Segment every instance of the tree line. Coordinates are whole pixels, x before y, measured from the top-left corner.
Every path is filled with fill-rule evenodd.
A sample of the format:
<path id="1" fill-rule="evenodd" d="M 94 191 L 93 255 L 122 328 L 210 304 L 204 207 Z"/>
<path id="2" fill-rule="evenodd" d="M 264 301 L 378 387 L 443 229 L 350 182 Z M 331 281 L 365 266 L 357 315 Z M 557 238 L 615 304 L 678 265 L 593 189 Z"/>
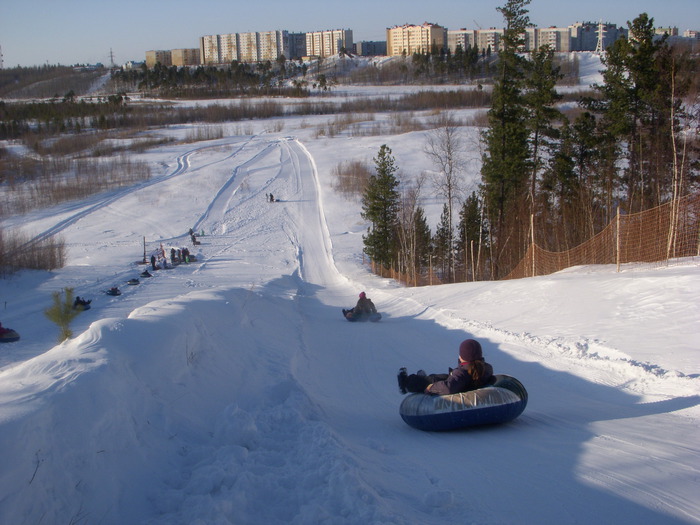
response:
<path id="1" fill-rule="evenodd" d="M 376 170 L 363 194 L 363 218 L 371 223 L 364 240 L 364 250 L 375 263 L 407 274 L 410 280 L 426 270 L 437 271 L 441 281 L 502 278 L 520 261 L 532 241 L 550 251 L 565 251 L 598 233 L 616 214 L 618 209 L 630 215 L 698 190 L 700 169 L 698 141 L 700 106 L 698 91 L 698 57 L 669 45 L 665 37 L 656 36 L 652 19 L 644 12 L 628 24 L 630 37 L 617 40 L 603 55 L 603 82 L 593 86 L 593 94 L 582 98 L 571 118 L 560 110 L 561 95 L 555 89 L 562 76 L 551 49 L 545 46 L 528 55 L 523 53 L 525 31 L 530 25 L 527 8 L 530 0 L 509 0 L 499 9 L 506 24 L 498 55 L 487 128 L 481 133 L 481 183 L 478 190 L 459 203 L 460 156 L 465 153 L 457 124 L 446 118 L 429 140 L 425 150 L 436 167 L 437 179 L 432 182 L 446 202 L 436 231 L 432 234 L 414 192 L 423 184 L 401 194 L 391 150 L 383 145 L 375 160 Z"/>

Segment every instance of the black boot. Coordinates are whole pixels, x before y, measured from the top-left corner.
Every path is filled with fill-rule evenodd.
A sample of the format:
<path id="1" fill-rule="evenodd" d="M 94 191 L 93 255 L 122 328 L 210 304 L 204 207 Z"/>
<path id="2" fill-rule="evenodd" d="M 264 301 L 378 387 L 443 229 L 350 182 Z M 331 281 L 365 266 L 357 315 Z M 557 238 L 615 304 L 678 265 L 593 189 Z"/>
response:
<path id="1" fill-rule="evenodd" d="M 397 376 L 399 388 L 401 394 L 406 394 L 407 392 L 406 386 L 407 374 L 407 370 L 405 367 L 401 367 L 399 373 Z"/>

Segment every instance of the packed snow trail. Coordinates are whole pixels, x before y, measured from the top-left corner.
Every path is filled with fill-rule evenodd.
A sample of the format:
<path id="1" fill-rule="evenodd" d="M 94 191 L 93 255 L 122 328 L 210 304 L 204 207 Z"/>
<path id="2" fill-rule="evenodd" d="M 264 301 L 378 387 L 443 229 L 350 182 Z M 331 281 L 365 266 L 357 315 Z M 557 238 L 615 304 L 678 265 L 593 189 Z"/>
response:
<path id="1" fill-rule="evenodd" d="M 602 380 L 611 361 L 590 360 L 587 371 L 576 370 L 577 361 L 560 355 L 561 340 L 545 341 L 473 321 L 471 313 L 442 301 L 436 305 L 426 289 L 409 290 L 358 271 L 353 279 L 338 272 L 323 203 L 322 176 L 310 151 L 296 138 L 264 135 L 223 139 L 212 146 L 174 153 L 176 167 L 156 183 L 126 191 L 70 222 L 57 213 L 72 259 L 53 279 L 76 284 L 79 295 L 96 295 L 106 286 L 136 273 L 143 236 L 150 250 L 188 244 L 188 228 L 204 232 L 195 250 L 198 262 L 163 271 L 116 299 L 99 298 L 79 320 L 81 336 L 47 351 L 56 332 L 36 312 L 36 296 L 16 299 L 18 307 L 37 322 L 36 358 L 4 366 L 0 378 L 1 422 L 0 522 L 28 522 L 173 523 L 526 523 L 695 523 L 700 510 L 690 496 L 698 480 L 698 443 L 686 438 L 697 433 L 696 420 L 673 414 L 699 404 L 689 377 L 683 395 L 640 404 L 641 395 L 620 389 L 619 383 L 640 378 L 639 369 L 616 365 L 615 385 Z M 454 362 L 460 340 L 477 336 L 496 371 L 521 378 L 530 394 L 530 403 L 522 417 L 507 425 L 446 434 L 420 433 L 402 423 L 395 375 L 399 366 L 441 371 Z M 381 323 L 353 324 L 341 319 L 340 308 L 352 306 L 363 287 L 385 315 Z M 648 425 L 678 432 L 662 438 L 644 435 Z M 470 293 L 470 286 L 448 287 L 457 296 Z M 35 220 L 47 232 L 52 217 Z M 279 202 L 267 202 L 266 193 L 273 193 Z M 657 452 L 649 458 L 644 443 Z"/>

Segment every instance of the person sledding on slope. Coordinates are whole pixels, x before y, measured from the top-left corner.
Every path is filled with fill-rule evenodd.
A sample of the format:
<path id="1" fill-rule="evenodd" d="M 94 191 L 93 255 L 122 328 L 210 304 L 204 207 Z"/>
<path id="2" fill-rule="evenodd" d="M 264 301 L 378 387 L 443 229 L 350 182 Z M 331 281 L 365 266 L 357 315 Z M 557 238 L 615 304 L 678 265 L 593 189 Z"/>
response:
<path id="1" fill-rule="evenodd" d="M 359 298 L 355 307 L 349 310 L 343 310 L 343 313 L 348 319 L 357 318 L 364 316 L 368 317 L 373 314 L 377 314 L 377 310 L 371 299 L 367 298 L 366 294 L 364 291 L 359 294 Z"/>
<path id="2" fill-rule="evenodd" d="M 18 341 L 20 337 L 18 333 L 15 330 L 3 327 L 1 322 L 0 325 L 0 343 L 6 343 Z"/>
<path id="3" fill-rule="evenodd" d="M 90 305 L 91 301 L 92 300 L 84 300 L 86 299 L 79 297 L 81 296 L 77 296 L 73 304 L 73 308 L 76 309 L 86 309 L 86 307 Z"/>
<path id="4" fill-rule="evenodd" d="M 436 374 L 426 375 L 423 371 L 408 375 L 405 368 L 401 368 L 398 376 L 399 388 L 402 394 L 410 393 L 423 393 L 437 395 L 453 394 L 478 389 L 493 382 L 493 367 L 484 360 L 480 343 L 473 339 L 467 339 L 460 344 L 458 359 L 459 366 L 454 369 L 450 368 L 449 374 Z"/>

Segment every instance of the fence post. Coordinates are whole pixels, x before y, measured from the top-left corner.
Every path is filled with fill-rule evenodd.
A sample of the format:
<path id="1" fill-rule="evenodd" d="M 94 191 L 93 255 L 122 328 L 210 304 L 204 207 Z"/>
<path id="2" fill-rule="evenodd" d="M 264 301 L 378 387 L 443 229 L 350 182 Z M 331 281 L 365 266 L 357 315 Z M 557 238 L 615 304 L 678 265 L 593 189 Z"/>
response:
<path id="1" fill-rule="evenodd" d="M 470 245 L 471 258 L 472 276 L 472 281 L 476 281 L 476 268 L 474 258 L 474 242 L 475 241 L 471 240 Z"/>
<path id="2" fill-rule="evenodd" d="M 535 275 L 536 266 L 535 255 L 535 243 L 534 220 L 534 214 L 531 214 L 530 226 L 531 230 L 531 240 L 532 262 L 532 277 L 536 276 Z"/>
<path id="3" fill-rule="evenodd" d="M 621 260 L 620 253 L 621 237 L 620 226 L 621 222 L 620 213 L 620 208 L 619 204 L 617 208 L 616 223 L 616 256 L 617 272 L 620 273 L 620 266 Z"/>

